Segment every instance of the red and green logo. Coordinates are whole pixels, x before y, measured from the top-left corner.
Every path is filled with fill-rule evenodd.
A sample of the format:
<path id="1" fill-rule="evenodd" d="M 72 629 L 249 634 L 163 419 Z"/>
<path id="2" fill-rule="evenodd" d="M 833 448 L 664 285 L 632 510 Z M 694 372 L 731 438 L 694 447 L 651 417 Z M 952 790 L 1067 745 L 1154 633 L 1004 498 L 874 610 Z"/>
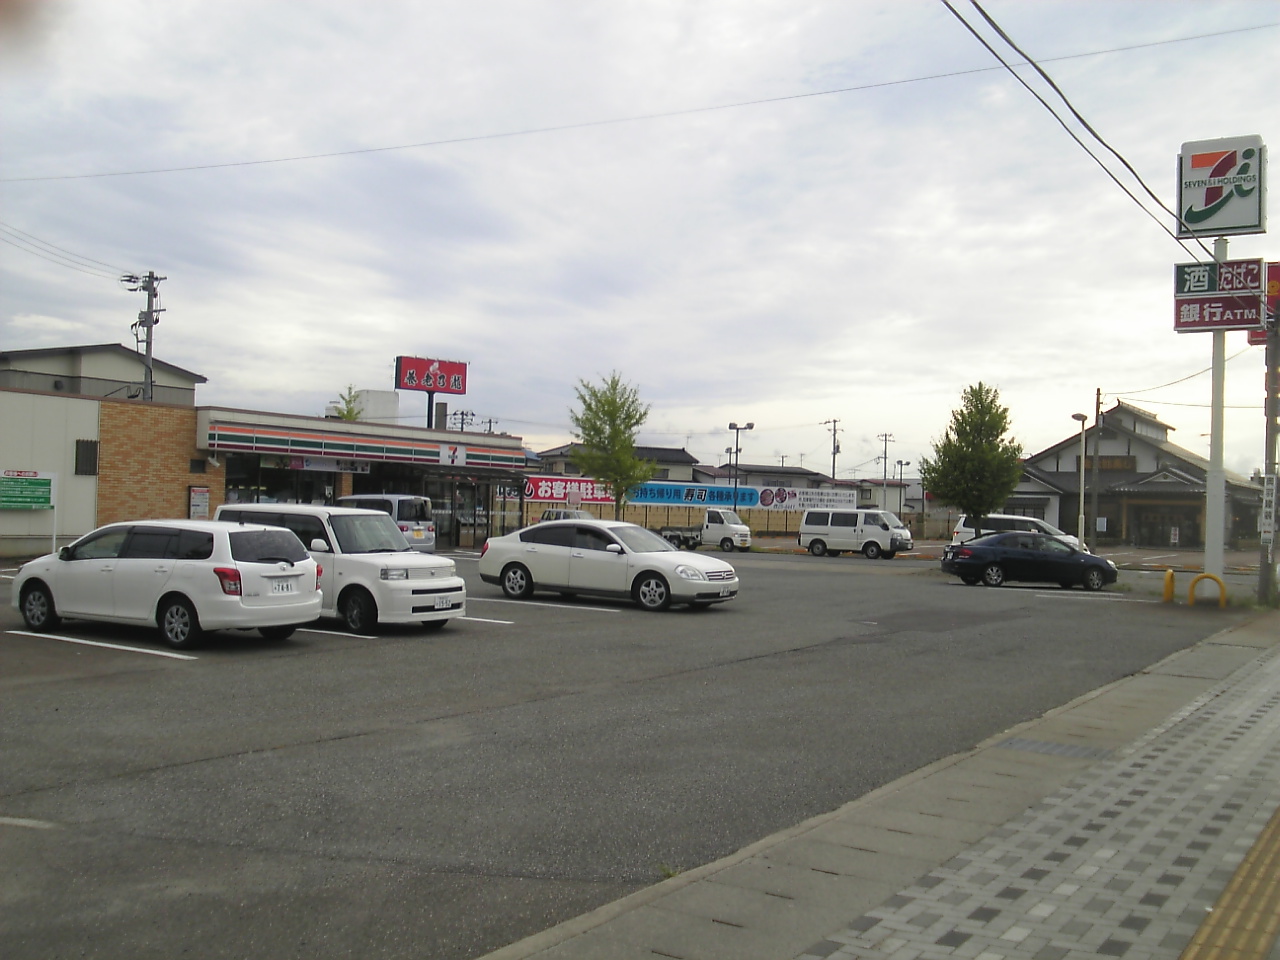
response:
<path id="1" fill-rule="evenodd" d="M 1258 177 L 1255 168 L 1258 152 L 1251 147 L 1240 150 L 1223 150 L 1192 154 L 1190 158 L 1191 177 L 1184 186 L 1194 189 L 1203 189 L 1203 199 L 1199 208 L 1192 202 L 1183 210 L 1183 220 L 1188 224 L 1200 224 L 1216 216 L 1235 198 L 1248 198 L 1258 189 Z M 1195 177 L 1196 172 L 1201 172 L 1201 177 Z"/>

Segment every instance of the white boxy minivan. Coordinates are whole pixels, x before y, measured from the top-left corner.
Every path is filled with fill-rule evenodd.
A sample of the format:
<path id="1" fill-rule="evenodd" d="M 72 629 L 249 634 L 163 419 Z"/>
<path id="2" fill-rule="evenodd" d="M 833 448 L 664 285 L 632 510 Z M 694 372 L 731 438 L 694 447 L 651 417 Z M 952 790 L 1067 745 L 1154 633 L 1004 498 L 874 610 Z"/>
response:
<path id="1" fill-rule="evenodd" d="M 324 570 L 321 576 L 323 599 L 322 616 L 340 617 L 352 633 L 367 633 L 380 622 L 395 623 L 419 622 L 435 629 L 466 612 L 466 587 L 452 560 L 413 550 L 388 513 L 376 510 L 289 503 L 261 504 L 224 504 L 218 508 L 215 519 L 281 526 L 293 531 Z"/>
<path id="2" fill-rule="evenodd" d="M 1088 547 L 1081 544 L 1077 537 L 1066 533 L 1043 520 L 1033 517 L 1017 515 L 992 514 L 981 518 L 977 523 L 980 528 L 966 515 L 962 515 L 957 522 L 953 531 L 952 545 L 958 545 L 978 537 L 994 533 L 1014 531 L 1041 533 L 1058 538 L 1074 548 L 1089 553 Z"/>
<path id="3" fill-rule="evenodd" d="M 912 533 L 892 512 L 876 509 L 818 509 L 805 511 L 799 530 L 798 543 L 815 556 L 837 556 L 843 552 L 860 552 L 869 559 L 891 559 L 899 552 L 913 549 Z"/>

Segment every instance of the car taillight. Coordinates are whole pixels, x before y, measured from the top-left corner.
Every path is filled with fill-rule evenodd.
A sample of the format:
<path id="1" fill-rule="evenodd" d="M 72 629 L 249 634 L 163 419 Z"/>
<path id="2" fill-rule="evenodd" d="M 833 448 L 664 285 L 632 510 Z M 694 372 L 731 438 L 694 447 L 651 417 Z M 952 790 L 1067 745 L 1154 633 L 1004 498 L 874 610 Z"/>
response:
<path id="1" fill-rule="evenodd" d="M 227 595 L 236 596 L 242 595 L 242 584 L 240 572 L 234 568 L 215 568 L 214 572 L 218 576 L 223 593 Z"/>
<path id="2" fill-rule="evenodd" d="M 966 547 L 962 547 L 953 555 L 958 558 L 971 558 L 975 556 L 972 550 Z"/>
<path id="3" fill-rule="evenodd" d="M 321 588 L 321 579 L 323 572 L 323 568 L 321 564 L 317 563 L 316 568 L 316 589 L 318 592 Z"/>
<path id="4" fill-rule="evenodd" d="M 489 546 L 489 542 L 487 539 L 482 545 L 480 555 L 482 558 L 485 554 Z"/>
<path id="5" fill-rule="evenodd" d="M 399 523 L 398 526 L 402 533 L 407 532 L 411 529 L 411 525 L 407 523 Z"/>
<path id="6" fill-rule="evenodd" d="M 434 522 L 428 522 L 426 525 L 426 529 L 429 533 L 434 534 L 435 532 L 435 527 Z"/>

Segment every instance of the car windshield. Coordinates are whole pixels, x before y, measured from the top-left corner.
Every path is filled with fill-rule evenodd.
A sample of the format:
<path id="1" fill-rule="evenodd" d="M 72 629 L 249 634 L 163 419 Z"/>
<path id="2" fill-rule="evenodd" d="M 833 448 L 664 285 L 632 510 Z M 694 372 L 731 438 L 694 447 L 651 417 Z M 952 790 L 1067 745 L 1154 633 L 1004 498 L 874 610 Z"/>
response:
<path id="1" fill-rule="evenodd" d="M 380 513 L 376 515 L 335 515 L 330 518 L 340 549 L 349 554 L 408 551 L 412 549 L 390 516 Z"/>
<path id="2" fill-rule="evenodd" d="M 721 509 L 722 522 L 726 524 L 743 525 L 742 521 L 734 511 L 726 509 Z"/>
<path id="3" fill-rule="evenodd" d="M 894 513 L 882 513 L 883 521 L 893 528 L 898 528 L 905 527 L 903 523 Z"/>
<path id="4" fill-rule="evenodd" d="M 229 536 L 231 552 L 234 559 L 241 562 L 264 563 L 285 562 L 294 563 L 308 558 L 308 553 L 296 535 L 288 530 L 249 530 L 233 531 Z"/>
<path id="5" fill-rule="evenodd" d="M 657 534 L 642 527 L 631 525 L 608 528 L 610 532 L 626 545 L 628 550 L 635 553 L 650 553 L 675 551 L 679 549 Z"/>
<path id="6" fill-rule="evenodd" d="M 1041 521 L 1044 528 L 1044 532 L 1057 537 L 1066 536 L 1065 532 L 1044 521 Z"/>

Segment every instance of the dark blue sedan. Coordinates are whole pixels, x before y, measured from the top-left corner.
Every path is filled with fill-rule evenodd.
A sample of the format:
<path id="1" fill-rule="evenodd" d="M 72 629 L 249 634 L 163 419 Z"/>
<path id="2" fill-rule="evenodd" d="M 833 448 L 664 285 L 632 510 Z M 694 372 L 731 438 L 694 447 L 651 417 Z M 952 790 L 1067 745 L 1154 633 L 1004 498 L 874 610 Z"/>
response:
<path id="1" fill-rule="evenodd" d="M 1076 549 L 1055 537 L 1037 533 L 1011 532 L 986 536 L 945 548 L 941 562 L 942 572 L 959 576 L 965 584 L 999 587 L 1007 581 L 1056 583 L 1068 589 L 1077 584 L 1092 592 L 1116 581 L 1118 574 L 1115 564 L 1108 560 Z"/>

